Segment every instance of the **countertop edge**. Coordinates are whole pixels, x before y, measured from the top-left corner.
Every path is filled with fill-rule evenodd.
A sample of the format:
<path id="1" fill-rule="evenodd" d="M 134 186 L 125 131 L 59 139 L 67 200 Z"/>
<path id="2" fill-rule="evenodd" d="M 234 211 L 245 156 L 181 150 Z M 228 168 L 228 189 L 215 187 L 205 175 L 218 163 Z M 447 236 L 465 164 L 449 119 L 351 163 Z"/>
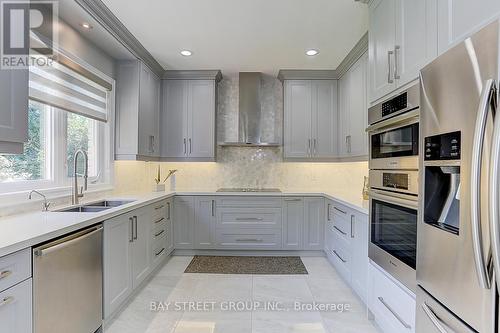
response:
<path id="1" fill-rule="evenodd" d="M 263 196 L 284 197 L 291 196 L 314 197 L 323 197 L 330 200 L 336 201 L 358 212 L 368 215 L 368 209 L 350 202 L 335 195 L 322 192 L 289 192 L 265 193 L 261 192 L 253 193 L 215 192 L 205 191 L 193 192 L 175 191 L 177 192 L 154 193 L 150 194 L 145 198 L 141 198 L 141 195 L 135 196 L 132 195 L 112 196 L 108 199 L 120 198 L 121 199 L 136 198 L 136 201 L 98 213 L 82 213 L 85 218 L 81 221 L 56 230 L 41 234 L 37 236 L 13 243 L 0 248 L 0 257 L 5 256 L 65 235 L 72 232 L 82 229 L 126 213 L 133 210 L 176 196 Z M 14 218 L 29 217 L 31 214 L 15 215 Z M 73 213 L 56 213 L 59 214 L 75 214 Z M 32 218 L 36 218 L 34 212 Z M 13 217 L 6 217 L 5 219 L 13 218 Z M 47 213 L 38 213 L 42 215 Z M 0 227 L 2 222 L 0 218 Z"/>

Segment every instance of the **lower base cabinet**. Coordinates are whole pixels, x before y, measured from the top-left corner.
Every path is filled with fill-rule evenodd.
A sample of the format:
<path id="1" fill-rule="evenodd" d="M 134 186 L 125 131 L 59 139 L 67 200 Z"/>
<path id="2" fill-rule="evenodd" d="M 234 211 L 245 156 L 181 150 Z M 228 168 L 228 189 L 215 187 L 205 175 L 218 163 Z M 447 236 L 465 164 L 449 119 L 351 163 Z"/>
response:
<path id="1" fill-rule="evenodd" d="M 167 228 L 167 202 L 162 202 L 146 206 L 111 219 L 104 222 L 104 250 L 103 255 L 104 277 L 104 318 L 108 318 L 126 302 L 132 293 L 150 274 L 161 261 L 159 258 L 165 258 L 168 245 Z"/>
<path id="2" fill-rule="evenodd" d="M 415 295 L 397 282 L 387 273 L 381 268 L 370 262 L 369 267 L 369 284 L 368 307 L 373 314 L 376 322 L 383 332 L 388 333 L 411 333 L 415 332 L 415 326 L 416 306 Z"/>
<path id="3" fill-rule="evenodd" d="M 0 293 L 0 333 L 32 333 L 32 279 L 30 278 L 1 292 Z"/>
<path id="4" fill-rule="evenodd" d="M 368 285 L 367 277 L 368 271 L 368 243 L 369 239 L 368 230 L 368 216 L 353 210 L 340 203 L 329 200 L 327 203 L 327 214 L 325 230 L 325 244 L 324 249 L 329 260 L 343 278 L 352 288 L 362 300 L 366 302 Z"/>

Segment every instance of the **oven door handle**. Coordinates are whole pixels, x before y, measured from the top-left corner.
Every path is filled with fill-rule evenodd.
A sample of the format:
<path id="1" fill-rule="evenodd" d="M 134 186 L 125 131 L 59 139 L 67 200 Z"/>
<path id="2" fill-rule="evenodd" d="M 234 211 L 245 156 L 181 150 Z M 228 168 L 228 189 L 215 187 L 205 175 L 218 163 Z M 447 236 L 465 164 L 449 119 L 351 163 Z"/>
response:
<path id="1" fill-rule="evenodd" d="M 402 194 L 394 194 L 394 195 L 390 192 L 385 193 L 381 191 L 371 189 L 369 193 L 370 198 L 376 199 L 387 202 L 393 204 L 402 206 L 407 208 L 418 209 L 418 200 L 415 196 L 414 200 L 411 196 Z"/>
<path id="2" fill-rule="evenodd" d="M 386 120 L 373 124 L 366 128 L 366 132 L 372 133 L 374 134 L 378 132 L 383 132 L 387 131 L 401 127 L 405 125 L 410 125 L 419 122 L 419 109 L 410 111 Z"/>

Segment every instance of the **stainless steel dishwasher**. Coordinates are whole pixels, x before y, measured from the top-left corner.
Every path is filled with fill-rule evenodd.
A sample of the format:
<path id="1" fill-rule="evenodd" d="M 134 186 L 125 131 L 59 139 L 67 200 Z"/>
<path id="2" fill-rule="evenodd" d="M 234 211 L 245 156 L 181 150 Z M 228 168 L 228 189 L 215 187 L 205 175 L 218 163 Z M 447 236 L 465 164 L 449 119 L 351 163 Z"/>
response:
<path id="1" fill-rule="evenodd" d="M 103 229 L 101 224 L 71 234 L 33 249 L 33 275 L 34 333 L 93 333 L 100 330 L 102 325 L 102 237 Z"/>

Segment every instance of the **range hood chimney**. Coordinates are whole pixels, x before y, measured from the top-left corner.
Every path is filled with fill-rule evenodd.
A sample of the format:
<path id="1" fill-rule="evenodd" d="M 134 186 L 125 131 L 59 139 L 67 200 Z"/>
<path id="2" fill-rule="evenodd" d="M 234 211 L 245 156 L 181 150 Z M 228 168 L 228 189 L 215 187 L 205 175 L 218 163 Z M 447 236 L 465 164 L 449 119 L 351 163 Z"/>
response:
<path id="1" fill-rule="evenodd" d="M 272 147 L 280 146 L 279 143 L 263 141 L 262 134 L 262 130 L 264 127 L 262 123 L 262 107 L 261 103 L 262 97 L 261 85 L 262 74 L 258 72 L 239 72 L 239 117 L 238 140 L 237 142 L 224 142 L 219 145 L 224 146 L 257 147 L 261 146 Z"/>

